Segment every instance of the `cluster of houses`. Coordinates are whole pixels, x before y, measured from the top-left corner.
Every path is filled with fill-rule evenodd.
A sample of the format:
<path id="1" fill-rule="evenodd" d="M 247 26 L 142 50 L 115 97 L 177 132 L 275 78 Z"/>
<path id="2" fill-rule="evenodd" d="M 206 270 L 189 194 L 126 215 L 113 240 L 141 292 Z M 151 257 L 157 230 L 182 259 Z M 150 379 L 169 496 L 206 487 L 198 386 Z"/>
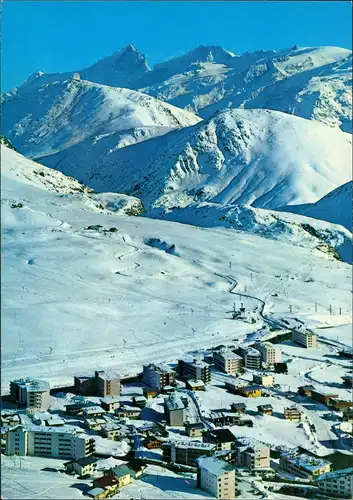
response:
<path id="1" fill-rule="evenodd" d="M 235 436 L 228 427 L 233 425 L 253 427 L 254 423 L 247 413 L 247 404 L 243 401 L 234 401 L 229 408 L 213 409 L 207 414 L 189 419 L 188 407 L 195 391 L 204 391 L 211 380 L 211 363 L 193 358 L 179 359 L 175 370 L 164 364 L 151 363 L 144 365 L 142 370 L 143 394 L 133 395 L 127 404 L 123 404 L 121 396 L 121 378 L 117 372 L 95 371 L 93 376 L 74 376 L 74 391 L 78 395 L 65 405 L 65 413 L 62 417 L 48 413 L 51 403 L 50 387 L 47 382 L 29 378 L 12 381 L 10 385 L 10 400 L 26 410 L 3 410 L 1 414 L 1 435 L 4 454 L 42 456 L 70 460 L 64 464 L 66 472 L 84 477 L 97 475 L 97 462 L 94 433 L 100 434 L 104 438 L 116 441 L 128 439 L 133 448 L 137 436 L 144 447 L 150 450 L 158 449 L 163 466 L 182 466 L 197 474 L 197 485 L 217 498 L 234 498 L 238 495 L 237 480 L 239 469 L 262 475 L 271 473 L 270 448 L 256 441 L 245 442 Z M 281 364 L 281 351 L 270 342 L 255 342 L 251 347 L 238 345 L 235 349 L 221 348 L 212 352 L 212 361 L 216 368 L 233 377 L 228 377 L 224 388 L 233 394 L 248 398 L 256 398 L 266 395 L 266 388 L 276 387 L 274 373 L 267 369 Z M 353 487 L 352 470 L 348 469 L 333 472 L 331 462 L 295 451 L 280 453 L 279 470 L 315 482 L 321 492 L 328 494 L 339 485 L 337 496 Z M 95 477 L 87 494 L 94 499 L 107 498 L 145 473 L 146 462 L 137 458 L 135 453 L 135 458 L 129 457 L 128 462 L 105 471 L 101 477 Z M 347 420 L 353 419 L 353 403 L 340 400 L 336 394 L 319 392 L 312 385 L 298 387 L 299 395 L 308 397 L 335 410 L 342 411 Z M 137 427 L 127 424 L 128 420 L 141 420 L 143 410 L 151 398 L 163 395 L 163 421 Z M 317 346 L 317 338 L 310 332 L 292 332 L 295 342 L 307 348 Z M 287 421 L 300 422 L 303 414 L 294 404 L 284 408 L 283 416 Z M 168 427 L 183 427 L 185 439 L 170 439 Z M 272 404 L 259 404 L 257 408 L 258 414 L 264 416 L 273 415 Z M 236 377 L 246 370 L 255 370 L 251 382 L 243 382 Z M 80 428 L 66 424 L 73 415 L 80 424 Z M 344 385 L 352 386 L 352 375 L 347 375 L 342 378 Z M 94 403 L 86 399 L 88 395 L 99 399 Z M 335 477 L 340 478 L 337 486 Z"/>

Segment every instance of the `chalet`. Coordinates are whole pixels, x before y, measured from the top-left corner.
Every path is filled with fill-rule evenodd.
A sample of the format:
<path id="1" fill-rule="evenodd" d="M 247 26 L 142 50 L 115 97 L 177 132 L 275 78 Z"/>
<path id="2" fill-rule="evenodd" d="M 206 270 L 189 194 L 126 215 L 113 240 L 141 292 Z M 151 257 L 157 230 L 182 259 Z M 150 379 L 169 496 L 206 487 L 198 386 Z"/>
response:
<path id="1" fill-rule="evenodd" d="M 267 415 L 272 415 L 273 413 L 273 408 L 271 404 L 264 404 L 266 405 L 261 405 L 257 406 L 258 411 L 260 414 Z"/>
<path id="2" fill-rule="evenodd" d="M 205 391 L 206 389 L 205 383 L 201 380 L 186 380 L 185 385 L 186 383 L 186 388 L 193 391 Z"/>
<path id="3" fill-rule="evenodd" d="M 245 397 L 254 398 L 261 397 L 262 393 L 262 391 L 261 387 L 254 385 L 250 385 L 246 386 L 242 386 L 238 388 L 238 394 L 242 395 Z"/>
<path id="4" fill-rule="evenodd" d="M 101 409 L 103 408 L 97 405 L 93 405 L 95 406 L 88 406 L 84 408 L 82 412 L 84 417 L 88 418 L 99 417 L 105 414 L 105 410 Z"/>
<path id="5" fill-rule="evenodd" d="M 189 423 L 185 425 L 185 430 L 186 434 L 190 437 L 202 437 L 205 427 L 203 423 L 201 422 L 198 422 L 194 423 Z"/>
<path id="6" fill-rule="evenodd" d="M 338 398 L 338 396 L 337 394 L 329 393 L 324 393 L 314 390 L 313 392 L 312 390 L 311 398 L 316 401 L 325 405 L 328 405 L 329 401 L 334 398 Z"/>
<path id="7" fill-rule="evenodd" d="M 121 434 L 121 426 L 113 422 L 108 422 L 110 423 L 106 423 L 101 426 L 101 435 L 106 438 L 117 441 L 120 438 Z"/>
<path id="8" fill-rule="evenodd" d="M 107 397 L 100 399 L 102 409 L 103 409 L 107 412 L 114 412 L 114 410 L 120 407 L 120 399 L 117 397 Z"/>
<path id="9" fill-rule="evenodd" d="M 145 462 L 144 461 L 140 459 L 134 458 L 127 463 L 128 468 L 131 470 L 131 474 L 134 479 L 136 479 L 140 478 L 143 474 L 147 466 Z"/>
<path id="10" fill-rule="evenodd" d="M 340 410 L 341 411 L 346 408 L 353 408 L 353 401 L 341 400 L 337 398 L 331 398 L 329 401 L 329 406 L 336 410 Z"/>
<path id="11" fill-rule="evenodd" d="M 304 396 L 306 396 L 311 397 L 312 393 L 315 389 L 316 388 L 312 385 L 307 385 L 303 386 L 300 386 L 298 389 L 298 391 L 299 395 Z"/>
<path id="12" fill-rule="evenodd" d="M 235 437 L 232 432 L 228 429 L 217 429 L 215 430 L 210 430 L 204 435 L 203 440 L 206 443 L 211 443 L 216 445 L 215 448 L 217 450 L 231 450 L 233 447 L 235 441 Z"/>
<path id="13" fill-rule="evenodd" d="M 231 403 L 231 409 L 235 412 L 242 413 L 242 414 L 246 413 L 246 404 L 242 402 Z"/>
<path id="14" fill-rule="evenodd" d="M 128 466 L 129 465 L 122 464 L 111 468 L 109 472 L 118 480 L 118 486 L 121 487 L 130 484 L 132 481 L 132 476 L 133 472 L 132 471 Z"/>
<path id="15" fill-rule="evenodd" d="M 301 413 L 297 407 L 293 406 L 292 407 L 288 407 L 284 408 L 284 418 L 287 420 L 294 421 L 298 422 L 301 421 Z"/>
<path id="16" fill-rule="evenodd" d="M 104 490 L 107 497 L 108 493 L 109 495 L 110 496 L 117 492 L 119 487 L 119 482 L 115 475 L 108 471 L 108 473 L 98 478 L 94 479 L 93 484 L 94 488 L 100 488 Z M 97 497 L 100 498 L 105 498 L 103 497 Z"/>
<path id="17" fill-rule="evenodd" d="M 211 410 L 210 415 L 210 421 L 217 427 L 222 427 L 228 425 L 233 425 L 238 423 L 240 419 L 240 417 L 238 413 L 229 411 L 230 410 L 224 409 L 220 409 L 218 410 Z"/>
<path id="18" fill-rule="evenodd" d="M 65 421 L 65 420 L 59 417 L 54 418 L 46 419 L 43 421 L 45 426 L 49 426 L 54 427 L 64 426 L 66 422 Z"/>
<path id="19" fill-rule="evenodd" d="M 90 457 L 86 457 L 75 460 L 70 461 L 63 464 L 65 468 L 66 473 L 70 474 L 75 473 L 80 476 L 91 475 L 95 472 L 97 463 L 97 459 Z"/>
<path id="20" fill-rule="evenodd" d="M 98 417 L 94 417 L 92 418 L 85 418 L 84 421 L 84 425 L 87 429 L 92 430 L 99 431 L 103 428 L 101 427 L 106 424 L 106 419 L 104 418 Z"/>

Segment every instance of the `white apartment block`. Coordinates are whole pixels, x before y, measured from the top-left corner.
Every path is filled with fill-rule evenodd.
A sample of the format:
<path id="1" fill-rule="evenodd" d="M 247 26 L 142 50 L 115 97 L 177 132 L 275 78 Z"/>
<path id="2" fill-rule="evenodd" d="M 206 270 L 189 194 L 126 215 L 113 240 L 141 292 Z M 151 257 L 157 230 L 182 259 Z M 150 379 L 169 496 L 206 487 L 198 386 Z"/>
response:
<path id="1" fill-rule="evenodd" d="M 225 461 L 212 457 L 202 457 L 197 459 L 198 471 L 198 486 L 202 489 L 218 499 L 234 499 L 236 496 L 236 468 Z"/>
<path id="2" fill-rule="evenodd" d="M 240 373 L 243 365 L 243 361 L 242 357 L 233 352 L 229 349 L 225 348 L 220 350 L 213 353 L 213 359 L 215 366 L 226 373 L 232 374 L 236 374 Z"/>
<path id="3" fill-rule="evenodd" d="M 262 362 L 268 365 L 273 365 L 277 363 L 281 362 L 282 357 L 280 349 L 276 347 L 272 344 L 269 342 L 259 342 L 255 343 L 255 349 L 257 349 L 260 353 Z"/>
<path id="4" fill-rule="evenodd" d="M 301 345 L 307 348 L 317 348 L 318 346 L 318 340 L 317 335 L 311 332 L 304 331 L 304 332 L 299 331 L 295 330 L 292 335 L 292 341 L 296 343 Z"/>
<path id="5" fill-rule="evenodd" d="M 15 380 L 10 382 L 10 393 L 12 401 L 21 405 L 25 405 L 27 408 L 31 408 L 36 411 L 44 411 L 48 409 L 51 403 L 50 388 L 48 382 L 30 378 L 29 378 Z"/>
<path id="6" fill-rule="evenodd" d="M 95 444 L 94 439 L 86 435 L 79 434 L 76 429 L 66 429 L 54 427 L 32 426 L 18 426 L 7 429 L 5 455 L 38 456 L 67 459 L 65 458 L 74 459 L 82 458 L 92 455 L 95 450 Z"/>
<path id="7" fill-rule="evenodd" d="M 317 483 L 318 487 L 320 493 L 330 497 L 349 498 L 353 498 L 353 467 L 349 468 L 326 473 L 321 476 L 317 479 Z"/>
<path id="8" fill-rule="evenodd" d="M 244 360 L 245 366 L 246 368 L 251 369 L 260 369 L 261 367 L 261 355 L 259 351 L 253 348 L 251 348 L 245 352 Z"/>

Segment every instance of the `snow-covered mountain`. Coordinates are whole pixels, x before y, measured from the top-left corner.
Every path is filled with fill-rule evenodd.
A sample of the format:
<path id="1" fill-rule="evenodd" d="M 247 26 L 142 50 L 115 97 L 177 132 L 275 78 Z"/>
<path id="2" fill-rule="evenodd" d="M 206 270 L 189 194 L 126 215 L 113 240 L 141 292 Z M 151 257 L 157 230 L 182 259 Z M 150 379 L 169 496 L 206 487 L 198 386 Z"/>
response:
<path id="1" fill-rule="evenodd" d="M 277 208 L 286 205 L 315 202 L 331 190 L 351 179 L 352 135 L 317 122 L 300 118 L 276 111 L 235 109 L 222 112 L 211 119 L 172 133 L 100 156 L 84 155 L 84 147 L 77 146 L 57 154 L 41 158 L 41 162 L 76 178 L 100 191 L 106 190 L 126 193 L 141 198 L 146 207 L 183 207 L 197 201 L 210 201 L 221 204 L 246 204 L 262 208 Z"/>
<path id="2" fill-rule="evenodd" d="M 260 108 L 272 109 L 323 122 L 330 126 L 339 126 L 345 131 L 352 132 L 352 51 L 336 47 L 318 47 L 294 48 L 277 52 L 273 50 L 248 53 L 238 56 L 223 50 L 219 47 L 203 47 L 158 66 L 145 75 L 141 83 L 143 91 L 177 106 L 191 110 L 205 118 L 212 116 L 216 111 L 231 107 Z"/>
<path id="3" fill-rule="evenodd" d="M 341 225 L 352 231 L 353 193 L 353 182 L 350 181 L 332 191 L 315 203 L 296 206 L 283 207 L 279 210 L 300 214 L 317 219 L 319 219 Z"/>
<path id="4" fill-rule="evenodd" d="M 30 91 L 16 93 L 4 99 L 2 107 L 2 127 L 5 134 L 21 152 L 31 157 L 55 153 L 89 138 L 94 143 L 111 134 L 115 134 L 108 149 L 137 142 L 166 133 L 171 130 L 195 124 L 201 120 L 195 115 L 142 93 L 127 89 L 105 86 L 74 77 L 68 80 L 56 81 L 38 86 Z"/>
<path id="5" fill-rule="evenodd" d="M 7 390 L 9 381 L 24 375 L 44 378 L 53 386 L 72 382 L 72 375 L 78 372 L 117 367 L 122 375 L 136 373 L 144 362 L 174 360 L 195 349 L 229 343 L 263 327 L 263 320 L 254 312 L 254 323 L 229 321 L 227 312 L 242 299 L 249 311 L 257 311 L 261 299 L 265 305 L 265 313 L 273 318 L 287 317 L 290 305 L 296 318 L 309 319 L 313 325 L 327 321 L 331 304 L 341 307 L 340 323 L 349 322 L 351 311 L 351 275 L 349 266 L 303 239 L 301 247 L 280 235 L 276 240 L 256 234 L 231 227 L 202 228 L 144 217 L 132 217 L 108 207 L 93 206 L 94 194 L 75 181 L 29 160 L 2 145 L 1 225 L 2 231 L 2 388 Z M 237 292 L 246 292 L 249 298 L 239 298 L 229 292 L 229 274 L 237 283 Z M 102 194 L 108 206 L 112 194 Z M 175 245 L 175 253 L 165 252 L 171 245 Z M 314 316 L 314 301 L 318 309 Z"/>

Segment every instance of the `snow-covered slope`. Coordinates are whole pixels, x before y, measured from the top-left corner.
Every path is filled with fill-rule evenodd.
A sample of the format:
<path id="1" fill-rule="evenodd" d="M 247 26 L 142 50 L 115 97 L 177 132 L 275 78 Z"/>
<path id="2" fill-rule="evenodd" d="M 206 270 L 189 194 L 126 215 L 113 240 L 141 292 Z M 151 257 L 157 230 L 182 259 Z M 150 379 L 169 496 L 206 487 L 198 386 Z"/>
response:
<path id="1" fill-rule="evenodd" d="M 211 201 L 215 203 L 249 204 L 262 208 L 275 208 L 290 204 L 315 202 L 331 190 L 351 179 L 352 145 L 352 136 L 337 129 L 333 129 L 323 124 L 274 111 L 264 110 L 242 110 L 236 109 L 223 112 L 209 120 L 179 131 L 101 156 L 86 156 L 81 148 L 72 148 L 58 154 L 43 158 L 40 161 L 88 184 L 98 191 L 116 191 L 140 197 L 146 207 L 183 207 L 195 201 Z"/>
<path id="2" fill-rule="evenodd" d="M 303 320 L 309 315 L 313 325 L 333 317 L 328 312 L 330 305 L 338 312 L 337 305 L 341 308 L 340 324 L 351 321 L 351 267 L 314 248 L 302 247 L 229 228 L 198 228 L 172 222 L 122 215 L 90 207 L 83 193 L 71 194 L 67 191 L 76 185 L 59 174 L 52 174 L 70 187 L 62 191 L 51 190 L 49 183 L 43 184 L 48 171 L 43 167 L 44 177 L 32 173 L 40 167 L 3 146 L 2 156 L 2 323 L 2 387 L 7 390 L 9 380 L 23 376 L 33 376 L 46 379 L 52 384 L 72 383 L 72 374 L 103 368 L 118 368 L 121 374 L 136 373 L 145 362 L 173 360 L 191 350 L 210 347 L 241 338 L 263 326 L 263 321 L 258 313 L 259 299 L 265 300 L 265 314 L 275 317 L 288 315 L 290 305 L 296 317 Z M 240 299 L 252 313 L 256 323 L 229 321 L 227 313 Z M 231 275 L 237 282 L 237 292 L 247 290 L 248 300 L 229 293 L 229 279 L 218 275 Z M 164 252 L 162 245 L 150 246 L 152 238 L 175 246 L 175 253 Z M 314 314 L 314 302 L 319 310 Z"/>
<path id="3" fill-rule="evenodd" d="M 235 205 L 221 205 L 213 203 L 202 202 L 193 204 L 185 208 L 166 211 L 158 209 L 151 212 L 148 216 L 203 227 L 221 227 L 237 229 L 248 233 L 257 234 L 270 239 L 289 242 L 294 245 L 316 248 L 322 251 L 342 258 L 352 264 L 352 233 L 348 230 L 341 226 L 303 216 L 251 207 Z"/>
<path id="4" fill-rule="evenodd" d="M 119 214 L 132 214 L 136 215 L 143 212 L 143 207 L 141 201 L 137 198 L 115 193 L 106 193 L 98 194 L 91 188 L 82 184 L 70 176 L 66 176 L 57 170 L 45 167 L 26 158 L 14 150 L 2 144 L 1 149 L 2 179 L 6 188 L 2 192 L 2 200 L 5 206 L 9 206 L 15 209 L 24 207 L 23 203 L 18 203 L 18 198 L 25 199 L 27 189 L 29 187 L 37 189 L 42 193 L 47 191 L 58 193 L 62 196 L 70 195 L 69 199 L 75 200 L 79 200 L 80 204 L 87 210 L 94 211 L 107 211 Z"/>
<path id="5" fill-rule="evenodd" d="M 180 58 L 173 59 L 162 65 L 156 66 L 152 72 L 146 74 L 142 83 L 143 91 L 177 106 L 192 110 L 204 118 L 209 118 L 218 110 L 230 107 L 263 108 L 272 109 L 323 122 L 330 126 L 339 126 L 345 131 L 352 131 L 352 51 L 336 47 L 314 47 L 302 48 L 294 47 L 290 50 L 276 51 L 262 51 L 236 56 L 218 47 L 205 47 L 200 50 L 193 51 Z"/>
<path id="6" fill-rule="evenodd" d="M 350 181 L 332 191 L 314 204 L 310 204 L 286 207 L 281 207 L 280 210 L 300 214 L 317 219 L 319 219 L 341 225 L 352 231 L 353 192 L 353 182 Z"/>
<path id="7" fill-rule="evenodd" d="M 174 129 L 192 125 L 200 121 L 198 117 L 191 113 L 141 93 L 127 89 L 110 87 L 75 78 L 67 80 L 48 83 L 38 87 L 29 92 L 19 92 L 4 100 L 2 107 L 2 127 L 5 134 L 21 152 L 31 157 L 55 153 L 89 138 L 94 142 L 110 134 L 120 134 L 118 138 L 111 140 L 112 148 L 118 143 L 122 144 L 137 142 L 143 138 L 154 137 Z"/>

